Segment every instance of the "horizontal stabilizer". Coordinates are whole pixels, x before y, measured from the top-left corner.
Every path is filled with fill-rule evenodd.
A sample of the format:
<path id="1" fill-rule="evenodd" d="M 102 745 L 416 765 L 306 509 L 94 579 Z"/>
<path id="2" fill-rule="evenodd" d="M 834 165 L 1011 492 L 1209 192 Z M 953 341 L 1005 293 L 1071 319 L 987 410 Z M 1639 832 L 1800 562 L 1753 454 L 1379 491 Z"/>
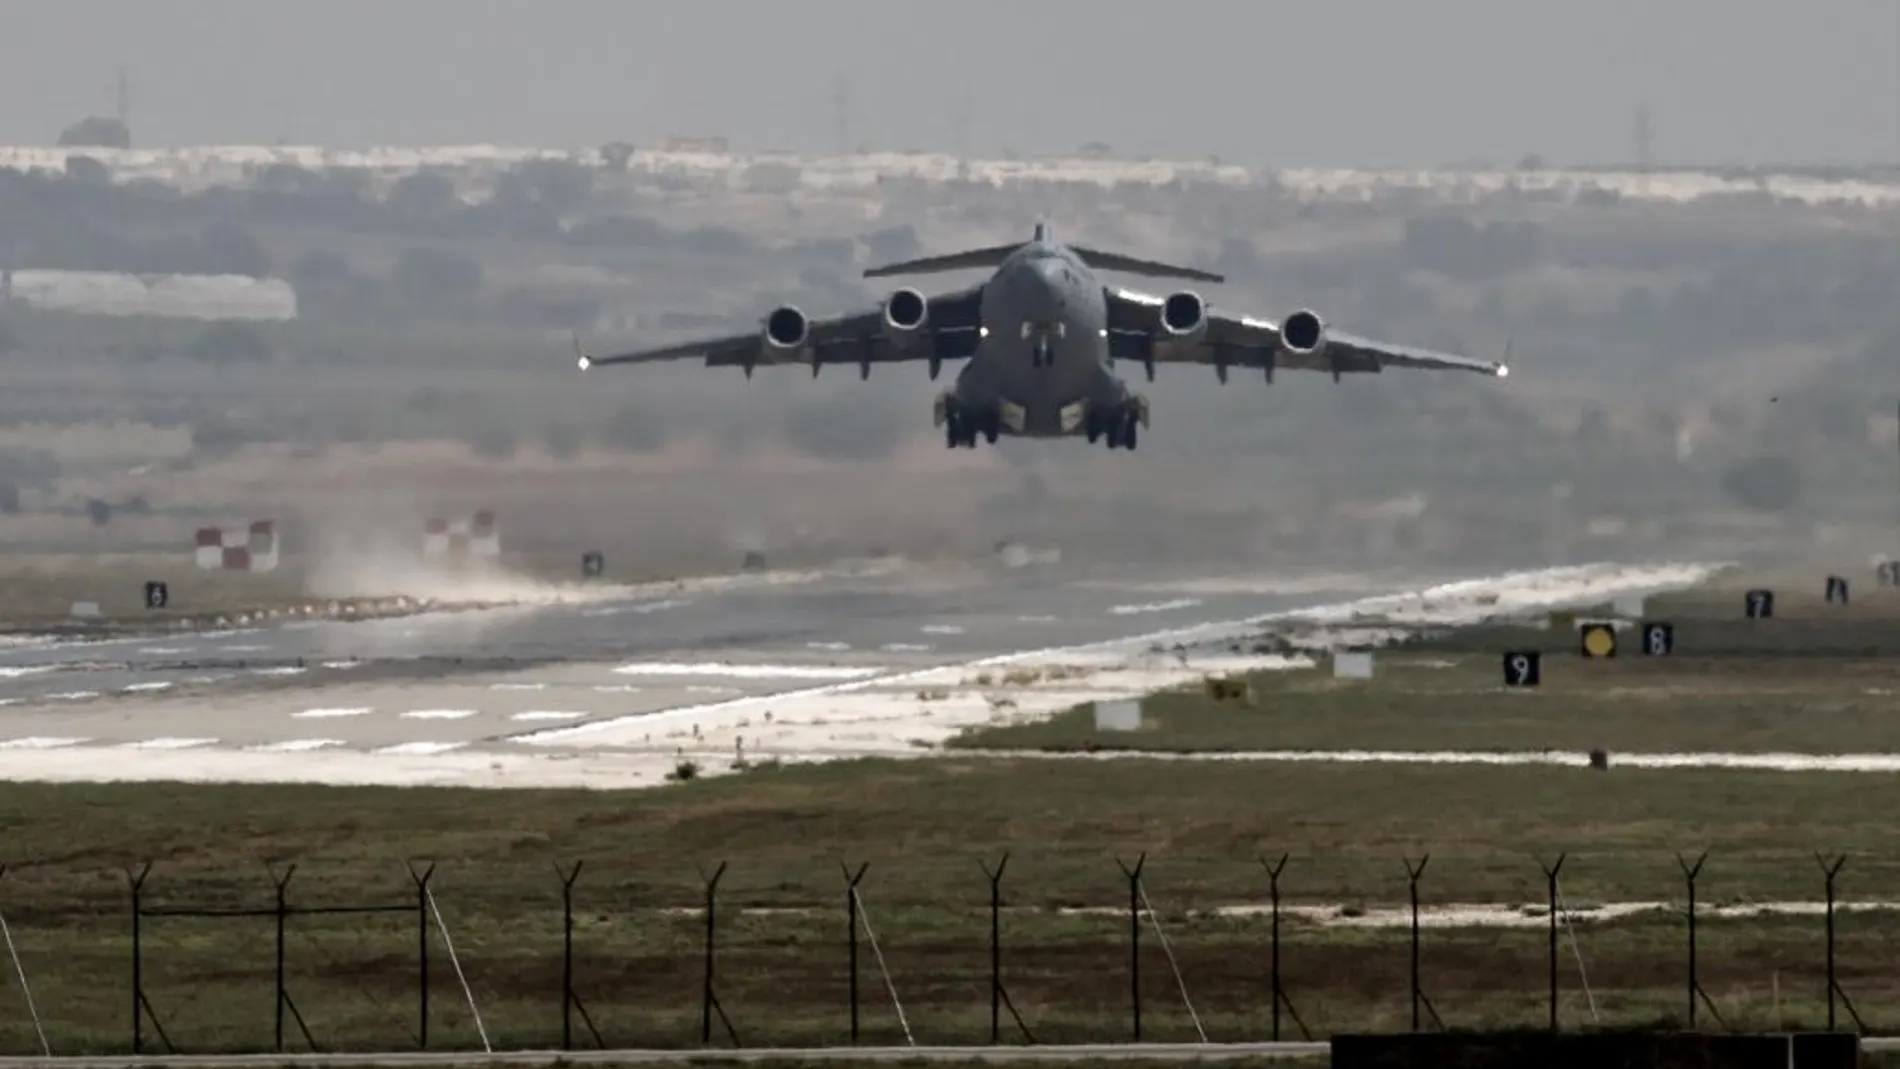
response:
<path id="1" fill-rule="evenodd" d="M 1172 278 L 1217 283 L 1224 282 L 1224 276 L 1195 268 L 1173 265 L 1080 246 L 1070 246 L 1071 250 L 1080 257 L 1093 269 L 1119 272 L 1155 278 Z"/>
<path id="2" fill-rule="evenodd" d="M 896 275 L 933 273 L 967 269 L 998 268 L 1007 257 L 1021 247 L 1021 242 L 983 248 L 905 261 L 865 270 L 863 278 L 872 278 Z"/>

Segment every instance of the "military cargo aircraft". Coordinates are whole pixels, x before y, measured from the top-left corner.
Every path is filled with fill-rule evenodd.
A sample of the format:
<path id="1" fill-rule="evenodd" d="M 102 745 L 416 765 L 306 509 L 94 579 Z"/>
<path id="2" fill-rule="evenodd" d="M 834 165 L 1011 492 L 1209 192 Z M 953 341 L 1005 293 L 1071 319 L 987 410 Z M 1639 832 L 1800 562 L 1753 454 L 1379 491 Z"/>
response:
<path id="1" fill-rule="evenodd" d="M 924 360 L 934 382 L 946 361 L 967 360 L 951 387 L 936 398 L 934 417 L 950 448 L 973 448 L 979 437 L 993 444 L 1001 434 L 1033 438 L 1079 437 L 1132 451 L 1150 420 L 1149 403 L 1113 371 L 1117 360 L 1139 363 L 1152 383 L 1159 363 L 1211 365 L 1225 384 L 1230 366 L 1260 371 L 1270 383 L 1277 369 L 1329 371 L 1337 382 L 1344 373 L 1381 373 L 1387 366 L 1470 371 L 1502 378 L 1509 365 L 1377 341 L 1331 330 L 1314 311 L 1298 309 L 1281 322 L 1215 311 L 1197 291 L 1183 288 L 1161 297 L 1124 289 L 1099 281 L 1097 271 L 1219 284 L 1221 275 L 1055 241 L 1047 224 L 1038 222 L 1030 240 L 891 264 L 863 272 L 866 278 L 992 268 L 992 274 L 979 284 L 932 296 L 910 286 L 898 288 L 876 309 L 816 320 L 790 304 L 769 311 L 756 331 L 613 355 L 578 354 L 580 368 L 703 358 L 707 366 L 741 366 L 749 379 L 756 365 L 807 364 L 815 377 L 826 364 L 856 364 L 863 379 L 874 365 Z"/>

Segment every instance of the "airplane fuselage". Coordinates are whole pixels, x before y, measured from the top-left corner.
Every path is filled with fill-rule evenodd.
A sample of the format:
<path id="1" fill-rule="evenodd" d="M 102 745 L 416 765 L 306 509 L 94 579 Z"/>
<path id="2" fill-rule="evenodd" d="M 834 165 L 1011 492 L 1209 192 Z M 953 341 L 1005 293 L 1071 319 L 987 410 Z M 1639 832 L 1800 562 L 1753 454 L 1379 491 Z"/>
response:
<path id="1" fill-rule="evenodd" d="M 1111 368 L 1107 333 L 1108 309 L 1103 285 L 1081 258 L 1054 242 L 1031 242 L 1008 257 L 984 286 L 980 298 L 982 332 L 975 351 L 940 404 L 953 406 L 985 425 L 983 432 L 1041 438 L 1090 434 L 1091 417 L 1098 429 L 1127 410 L 1135 400 Z"/>

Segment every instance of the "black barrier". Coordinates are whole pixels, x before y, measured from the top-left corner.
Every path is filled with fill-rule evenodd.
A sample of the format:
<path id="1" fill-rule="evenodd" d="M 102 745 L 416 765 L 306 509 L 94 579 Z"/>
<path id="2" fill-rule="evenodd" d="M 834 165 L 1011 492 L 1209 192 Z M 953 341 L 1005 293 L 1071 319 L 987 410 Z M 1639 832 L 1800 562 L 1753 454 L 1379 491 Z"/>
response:
<path id="1" fill-rule="evenodd" d="M 1711 1034 L 1688 1032 L 1618 1032 L 1566 1034 L 1498 1031 L 1442 1034 L 1344 1034 L 1331 1037 L 1329 1056 L 1330 1069 L 1413 1069 L 1424 1066 L 1455 1066 L 1459 1069 L 1598 1069 L 1605 1066 L 1646 1066 L 1655 1069 L 1834 1069 L 1852 1069 L 1858 1064 L 1860 1044 L 1856 1035 L 1832 1033 Z"/>

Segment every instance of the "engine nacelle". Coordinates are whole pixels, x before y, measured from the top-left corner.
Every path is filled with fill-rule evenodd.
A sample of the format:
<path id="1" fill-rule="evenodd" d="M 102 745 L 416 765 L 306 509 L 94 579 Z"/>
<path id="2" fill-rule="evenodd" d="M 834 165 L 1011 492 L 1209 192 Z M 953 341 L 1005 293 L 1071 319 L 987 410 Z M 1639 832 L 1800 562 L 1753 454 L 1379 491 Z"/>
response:
<path id="1" fill-rule="evenodd" d="M 906 287 L 895 290 L 885 302 L 882 319 L 882 331 L 892 343 L 900 348 L 909 347 L 921 334 L 928 320 L 928 300 L 921 292 L 913 288 Z"/>
<path id="2" fill-rule="evenodd" d="M 1196 341 L 1205 333 L 1207 322 L 1205 301 L 1196 292 L 1184 290 L 1170 294 L 1163 300 L 1160 318 L 1162 328 L 1170 341 Z"/>
<path id="3" fill-rule="evenodd" d="M 805 314 L 795 306 L 785 305 L 773 310 L 766 318 L 763 330 L 763 340 L 770 349 L 778 351 L 795 351 L 803 348 L 808 340 L 809 322 Z"/>
<path id="4" fill-rule="evenodd" d="M 1309 310 L 1301 309 L 1288 316 L 1279 326 L 1281 347 L 1288 352 L 1302 356 L 1316 353 L 1324 349 L 1327 343 L 1325 324 L 1317 314 Z"/>

